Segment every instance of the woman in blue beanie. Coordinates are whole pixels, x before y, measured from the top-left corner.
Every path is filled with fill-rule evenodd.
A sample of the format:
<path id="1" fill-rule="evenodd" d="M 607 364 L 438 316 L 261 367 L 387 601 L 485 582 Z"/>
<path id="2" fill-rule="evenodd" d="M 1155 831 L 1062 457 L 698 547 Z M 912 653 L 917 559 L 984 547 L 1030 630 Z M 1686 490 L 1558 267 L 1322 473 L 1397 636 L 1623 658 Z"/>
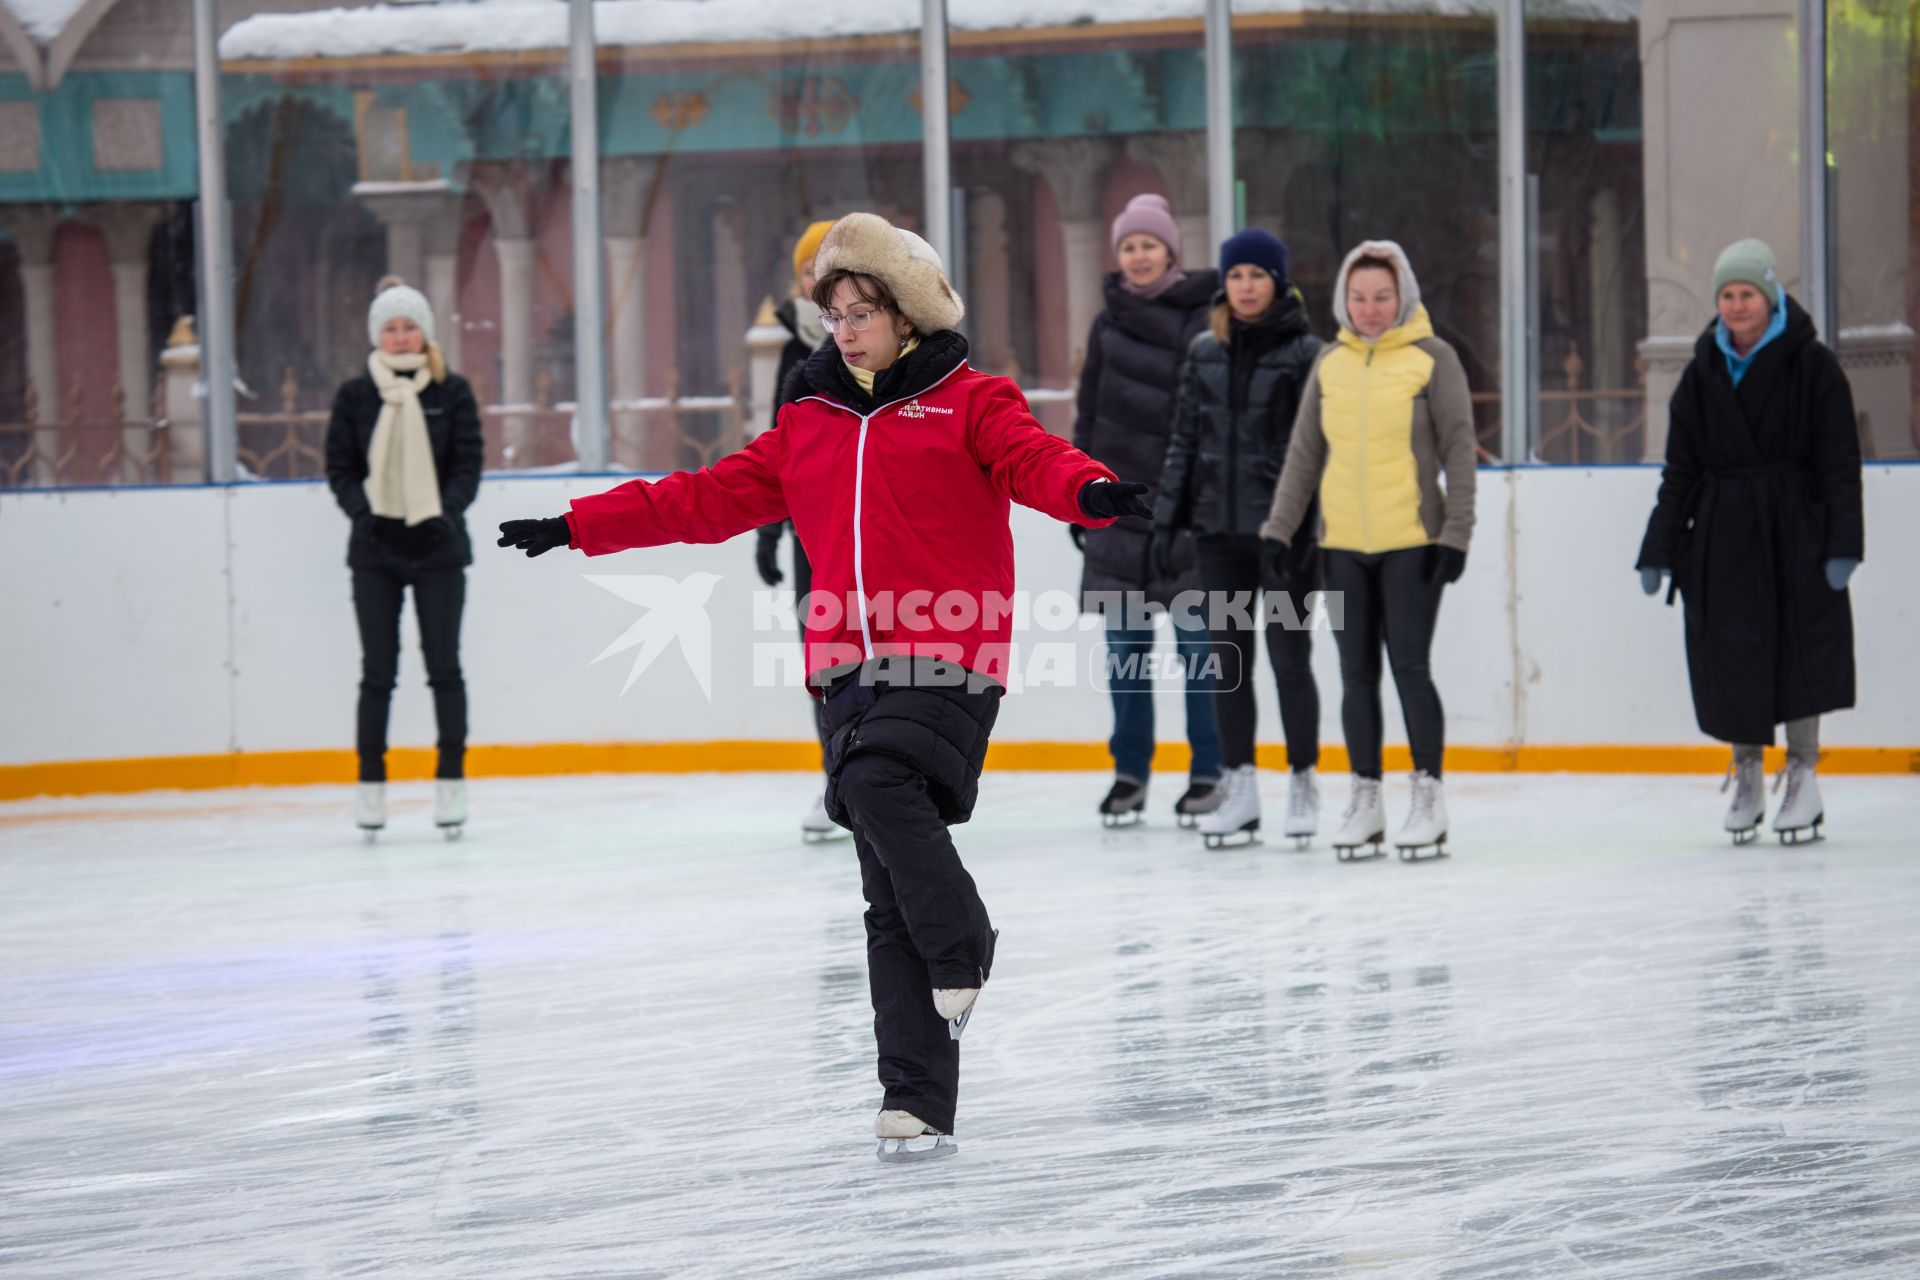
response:
<path id="1" fill-rule="evenodd" d="M 1755 838 L 1764 815 L 1763 749 L 1785 723 L 1787 748 L 1783 796 L 1773 824 L 1783 843 L 1817 837 L 1825 814 L 1815 778 L 1820 714 L 1855 705 L 1855 674 L 1848 580 L 1861 561 L 1864 543 L 1859 435 L 1849 384 L 1834 353 L 1818 340 L 1809 314 L 1780 288 L 1770 247 L 1756 239 L 1731 244 L 1717 261 L 1713 280 L 1718 316 L 1703 332 L 1671 401 L 1665 470 L 1637 563 L 1647 594 L 1657 594 L 1666 576 L 1683 601 L 1686 651 L 1697 722 L 1704 733 L 1733 744 L 1732 801 L 1722 825 L 1738 844 Z"/>
<path id="2" fill-rule="evenodd" d="M 1167 574 L 1178 534 L 1190 530 L 1196 537 L 1201 585 L 1207 596 L 1214 643 L 1224 666 L 1215 697 L 1223 770 L 1220 804 L 1197 825 L 1211 848 L 1243 834 L 1250 842 L 1260 827 L 1260 806 L 1254 760 L 1256 717 L 1254 686 L 1255 629 L 1266 615 L 1267 650 L 1276 677 L 1291 776 L 1285 835 L 1303 839 L 1318 831 L 1318 692 L 1310 666 L 1311 634 L 1303 627 L 1288 627 L 1289 609 L 1264 607 L 1261 594 L 1282 589 L 1263 573 L 1259 529 L 1270 505 L 1305 381 L 1321 344 L 1309 331 L 1304 301 L 1289 280 L 1287 247 L 1264 229 L 1248 228 L 1222 243 L 1219 266 L 1223 285 L 1206 330 L 1190 345 L 1154 519 L 1152 556 Z M 1304 622 L 1314 544 L 1310 533 L 1294 541 L 1297 574 L 1287 597 L 1291 616 Z M 1245 614 L 1231 607 L 1235 594 L 1251 604 Z"/>

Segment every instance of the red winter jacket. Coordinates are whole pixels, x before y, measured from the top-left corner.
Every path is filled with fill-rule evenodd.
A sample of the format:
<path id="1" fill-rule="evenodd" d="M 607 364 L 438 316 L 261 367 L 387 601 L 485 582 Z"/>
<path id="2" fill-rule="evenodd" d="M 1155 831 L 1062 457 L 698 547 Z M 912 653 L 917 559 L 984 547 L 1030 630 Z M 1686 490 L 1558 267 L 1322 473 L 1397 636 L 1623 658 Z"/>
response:
<path id="1" fill-rule="evenodd" d="M 945 659 L 1004 683 L 1007 677 L 1015 571 L 1009 499 L 1067 522 L 1104 527 L 1079 509 L 1078 492 L 1089 481 L 1115 479 L 1112 472 L 1039 425 L 1015 383 L 968 367 L 963 338 L 937 333 L 904 361 L 899 377 L 881 376 L 877 402 L 863 417 L 835 350 L 826 346 L 802 368 L 795 396 L 779 411 L 775 427 L 709 468 L 626 484 L 571 503 L 572 546 L 592 556 L 669 543 L 716 543 L 790 516 L 812 568 L 813 605 L 806 617 L 805 660 L 810 683 L 823 671 L 901 653 Z"/>

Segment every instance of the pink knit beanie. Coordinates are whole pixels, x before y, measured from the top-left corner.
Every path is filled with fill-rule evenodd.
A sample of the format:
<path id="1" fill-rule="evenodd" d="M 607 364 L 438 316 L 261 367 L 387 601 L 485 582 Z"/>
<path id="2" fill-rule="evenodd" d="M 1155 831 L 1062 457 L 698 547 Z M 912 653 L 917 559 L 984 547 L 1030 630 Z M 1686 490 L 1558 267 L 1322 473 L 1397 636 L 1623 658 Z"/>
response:
<path id="1" fill-rule="evenodd" d="M 1131 199 L 1112 224 L 1111 244 L 1115 250 L 1127 236 L 1139 233 L 1148 234 L 1162 241 L 1169 249 L 1176 260 L 1180 257 L 1180 234 L 1166 197 L 1155 194 L 1142 194 Z"/>

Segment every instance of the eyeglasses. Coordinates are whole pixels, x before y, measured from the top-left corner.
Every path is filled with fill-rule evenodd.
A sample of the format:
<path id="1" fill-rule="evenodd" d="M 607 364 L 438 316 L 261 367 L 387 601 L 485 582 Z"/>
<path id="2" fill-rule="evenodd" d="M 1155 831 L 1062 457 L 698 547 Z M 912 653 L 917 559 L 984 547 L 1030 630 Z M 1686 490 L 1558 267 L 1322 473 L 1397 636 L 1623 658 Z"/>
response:
<path id="1" fill-rule="evenodd" d="M 822 313 L 821 322 L 827 333 L 832 334 L 837 332 L 843 324 L 851 331 L 857 333 L 866 331 L 883 309 L 865 309 L 852 311 L 841 317 L 830 313 Z"/>

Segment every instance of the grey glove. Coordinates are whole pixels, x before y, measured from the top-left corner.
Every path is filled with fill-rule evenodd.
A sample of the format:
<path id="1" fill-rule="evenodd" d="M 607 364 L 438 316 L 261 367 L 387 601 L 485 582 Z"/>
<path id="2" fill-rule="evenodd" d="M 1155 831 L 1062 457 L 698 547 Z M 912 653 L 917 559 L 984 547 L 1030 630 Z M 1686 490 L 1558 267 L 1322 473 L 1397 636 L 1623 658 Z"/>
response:
<path id="1" fill-rule="evenodd" d="M 1655 567 L 1645 567 L 1639 570 L 1642 589 L 1644 593 L 1650 596 L 1657 595 L 1660 591 L 1666 570 Z"/>

